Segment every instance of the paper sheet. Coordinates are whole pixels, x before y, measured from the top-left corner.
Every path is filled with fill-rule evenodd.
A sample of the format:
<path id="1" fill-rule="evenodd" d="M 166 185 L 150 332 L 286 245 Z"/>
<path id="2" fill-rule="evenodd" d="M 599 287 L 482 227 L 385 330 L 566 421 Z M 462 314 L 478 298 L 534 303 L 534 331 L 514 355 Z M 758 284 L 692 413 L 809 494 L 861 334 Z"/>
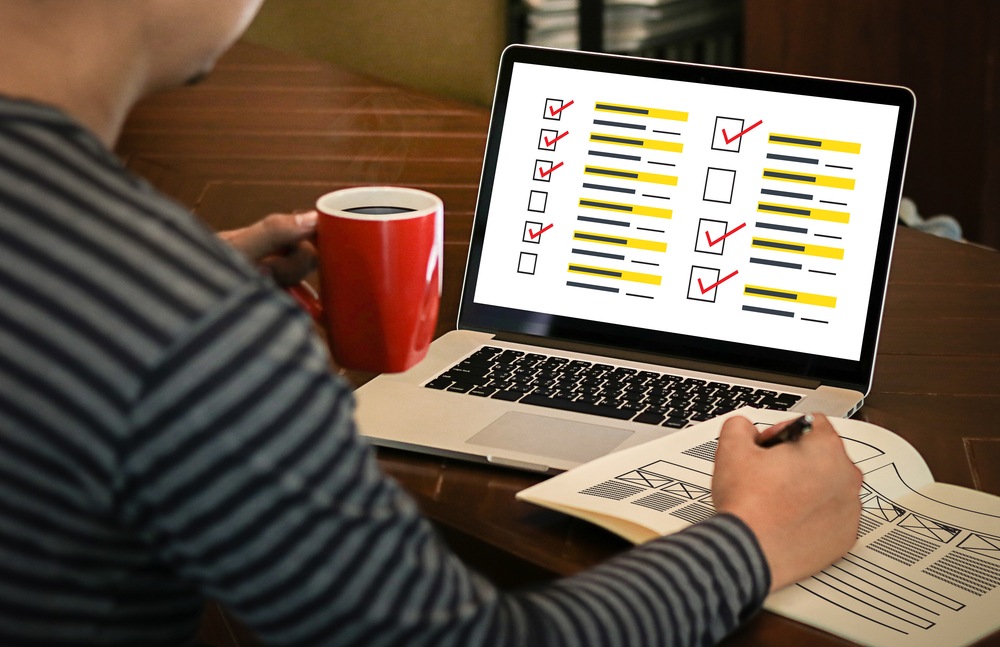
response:
<path id="1" fill-rule="evenodd" d="M 865 476 L 860 496 L 863 510 L 857 543 L 846 556 L 830 567 L 769 597 L 764 608 L 864 644 L 889 647 L 966 645 L 1000 627 L 1000 498 L 963 488 L 935 483 L 921 456 L 899 436 L 870 424 L 849 420 L 833 420 L 849 455 Z M 710 491 L 718 434 L 725 416 L 653 442 L 613 454 L 565 473 L 522 492 L 517 497 L 590 520 L 637 543 L 671 533 L 715 514 Z M 795 416 L 787 413 L 744 409 L 729 415 L 744 415 L 762 427 Z"/>

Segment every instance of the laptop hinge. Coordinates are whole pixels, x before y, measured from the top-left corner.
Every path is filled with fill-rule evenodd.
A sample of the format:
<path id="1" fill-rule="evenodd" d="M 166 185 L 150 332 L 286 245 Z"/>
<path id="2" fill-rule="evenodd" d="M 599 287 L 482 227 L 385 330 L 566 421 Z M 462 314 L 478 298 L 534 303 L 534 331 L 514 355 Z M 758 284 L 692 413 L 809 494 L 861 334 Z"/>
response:
<path id="1" fill-rule="evenodd" d="M 543 347 L 559 350 L 583 353 L 682 369 L 719 374 L 737 378 L 776 383 L 810 389 L 818 388 L 821 384 L 820 380 L 804 378 L 775 372 L 770 372 L 674 357 L 616 348 L 514 333 L 496 333 L 493 338 L 499 341 Z"/>

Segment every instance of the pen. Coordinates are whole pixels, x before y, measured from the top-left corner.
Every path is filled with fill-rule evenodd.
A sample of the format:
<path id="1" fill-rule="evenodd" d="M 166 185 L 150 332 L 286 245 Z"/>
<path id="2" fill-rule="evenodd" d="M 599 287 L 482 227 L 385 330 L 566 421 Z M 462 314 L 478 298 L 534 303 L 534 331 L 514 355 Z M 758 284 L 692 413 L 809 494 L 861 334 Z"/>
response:
<path id="1" fill-rule="evenodd" d="M 813 415 L 806 414 L 796 419 L 786 426 L 773 436 L 761 442 L 760 445 L 765 448 L 773 446 L 783 442 L 794 441 L 811 430 L 813 422 Z"/>

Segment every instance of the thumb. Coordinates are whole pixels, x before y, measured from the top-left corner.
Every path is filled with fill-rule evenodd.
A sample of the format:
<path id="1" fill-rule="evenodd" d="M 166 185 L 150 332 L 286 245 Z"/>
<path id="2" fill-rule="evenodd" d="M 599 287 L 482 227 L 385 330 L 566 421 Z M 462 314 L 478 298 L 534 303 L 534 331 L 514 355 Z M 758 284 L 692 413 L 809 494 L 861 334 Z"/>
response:
<path id="1" fill-rule="evenodd" d="M 744 446 L 751 444 L 756 444 L 758 432 L 755 426 L 746 418 L 742 416 L 733 416 L 725 421 L 720 432 L 719 439 L 720 446 L 725 445 Z"/>
<path id="2" fill-rule="evenodd" d="M 720 463 L 724 464 L 731 461 L 740 462 L 740 457 L 744 457 L 757 446 L 758 433 L 756 428 L 747 418 L 740 416 L 734 416 L 725 421 L 719 434 L 718 445 L 716 453 L 716 469 Z"/>

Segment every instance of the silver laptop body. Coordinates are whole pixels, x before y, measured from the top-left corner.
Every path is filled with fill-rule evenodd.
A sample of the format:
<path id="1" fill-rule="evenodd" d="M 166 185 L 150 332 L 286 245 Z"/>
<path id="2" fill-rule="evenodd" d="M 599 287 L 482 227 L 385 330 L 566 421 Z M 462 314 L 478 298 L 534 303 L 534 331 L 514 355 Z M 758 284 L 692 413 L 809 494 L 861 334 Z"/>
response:
<path id="1" fill-rule="evenodd" d="M 502 57 L 457 328 L 434 342 L 425 360 L 405 373 L 379 376 L 357 390 L 359 431 L 375 444 L 541 472 L 562 471 L 612 451 L 651 440 L 740 403 L 846 417 L 857 411 L 870 388 L 915 100 L 905 88 L 512 45 Z M 682 394 L 697 393 L 697 404 L 684 409 Z"/>

